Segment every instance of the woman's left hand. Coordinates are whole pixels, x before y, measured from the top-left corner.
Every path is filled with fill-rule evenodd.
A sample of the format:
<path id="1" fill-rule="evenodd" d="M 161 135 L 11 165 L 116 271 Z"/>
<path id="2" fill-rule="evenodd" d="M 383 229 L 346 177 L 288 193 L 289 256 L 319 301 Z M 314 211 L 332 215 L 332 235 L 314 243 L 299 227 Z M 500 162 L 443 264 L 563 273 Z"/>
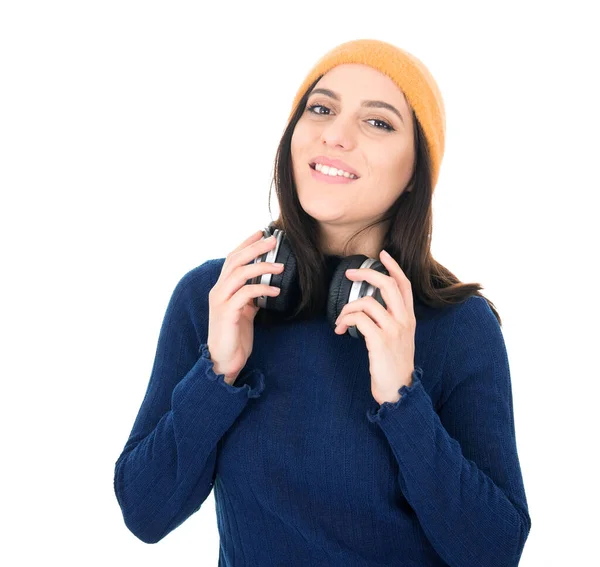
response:
<path id="1" fill-rule="evenodd" d="M 379 288 L 387 309 L 371 296 L 366 296 L 346 304 L 336 322 L 336 334 L 343 334 L 349 326 L 355 325 L 364 336 L 369 353 L 372 397 L 381 405 L 385 402 L 395 402 L 401 397 L 398 391 L 402 385 L 411 386 L 414 366 L 416 318 L 414 313 L 411 283 L 395 260 L 382 251 L 380 255 L 381 261 L 389 273 L 389 276 L 369 268 L 363 268 L 346 272 L 346 278 L 355 281 L 366 281 Z"/>

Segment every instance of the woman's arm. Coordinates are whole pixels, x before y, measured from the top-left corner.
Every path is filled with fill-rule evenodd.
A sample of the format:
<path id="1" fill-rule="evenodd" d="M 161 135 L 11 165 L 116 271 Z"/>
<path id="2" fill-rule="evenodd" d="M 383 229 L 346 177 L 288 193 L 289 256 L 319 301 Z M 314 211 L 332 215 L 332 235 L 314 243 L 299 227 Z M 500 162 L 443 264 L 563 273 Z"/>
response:
<path id="1" fill-rule="evenodd" d="M 145 543 L 157 543 L 200 508 L 213 486 L 217 443 L 246 406 L 250 397 L 259 397 L 264 387 L 264 377 L 260 371 L 253 370 L 238 378 L 241 388 L 224 382 L 224 376 L 215 374 L 206 343 L 208 315 L 208 293 L 214 284 L 209 261 L 187 273 L 178 283 L 169 302 L 160 331 L 155 359 L 146 392 L 129 437 L 114 467 L 114 491 L 128 529 Z M 254 372 L 254 388 L 245 383 Z"/>
<path id="2" fill-rule="evenodd" d="M 422 369 L 416 367 L 412 386 L 399 389 L 402 396 L 396 403 L 385 402 L 375 411 L 366 412 L 369 420 L 380 425 L 392 448 L 399 465 L 398 483 L 403 493 L 415 512 L 428 538 L 440 556 L 452 567 L 509 567 L 518 565 L 531 525 L 516 444 L 510 372 L 506 349 L 500 326 L 484 298 L 474 296 L 456 309 L 453 329 L 449 338 L 446 356 L 447 363 L 443 378 L 445 397 L 438 414 L 421 382 Z"/>

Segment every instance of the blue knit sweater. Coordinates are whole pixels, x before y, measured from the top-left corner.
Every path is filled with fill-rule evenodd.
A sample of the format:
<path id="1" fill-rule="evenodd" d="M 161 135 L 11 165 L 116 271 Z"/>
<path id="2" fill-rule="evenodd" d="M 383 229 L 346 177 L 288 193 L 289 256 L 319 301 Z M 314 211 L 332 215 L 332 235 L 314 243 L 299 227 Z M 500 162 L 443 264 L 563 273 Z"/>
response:
<path id="1" fill-rule="evenodd" d="M 198 510 L 213 488 L 220 541 L 219 567 L 399 566 L 509 567 L 518 565 L 531 525 L 517 451 L 509 363 L 501 329 L 486 301 L 480 296 L 441 310 L 416 303 L 415 369 L 411 386 L 399 388 L 400 400 L 379 405 L 371 396 L 368 351 L 363 340 L 335 334 L 324 316 L 272 327 L 255 325 L 253 352 L 233 386 L 214 373 L 207 345 L 209 292 L 219 276 L 225 258 L 207 260 L 184 275 L 173 290 L 160 331 L 155 359 L 145 395 L 127 442 L 115 464 L 114 489 L 127 528 L 144 543 L 157 543 Z"/>

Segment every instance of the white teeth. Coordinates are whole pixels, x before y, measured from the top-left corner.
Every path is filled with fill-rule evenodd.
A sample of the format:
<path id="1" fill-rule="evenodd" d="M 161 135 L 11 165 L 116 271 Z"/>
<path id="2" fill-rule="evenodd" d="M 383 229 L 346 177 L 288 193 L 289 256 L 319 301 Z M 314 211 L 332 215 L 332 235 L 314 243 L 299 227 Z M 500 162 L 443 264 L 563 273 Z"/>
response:
<path id="1" fill-rule="evenodd" d="M 343 176 L 347 178 L 357 179 L 356 175 L 343 171 L 345 170 L 338 169 L 317 163 L 315 166 L 315 169 L 323 174 L 333 176 Z"/>

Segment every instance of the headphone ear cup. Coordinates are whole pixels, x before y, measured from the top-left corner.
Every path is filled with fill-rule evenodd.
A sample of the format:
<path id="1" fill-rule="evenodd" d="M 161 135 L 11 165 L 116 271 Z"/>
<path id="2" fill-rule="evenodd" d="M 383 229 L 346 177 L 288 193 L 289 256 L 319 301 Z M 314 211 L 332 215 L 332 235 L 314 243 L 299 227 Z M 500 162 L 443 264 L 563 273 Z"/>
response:
<path id="1" fill-rule="evenodd" d="M 282 291 L 276 296 L 265 296 L 265 309 L 284 313 L 288 313 L 299 303 L 300 297 L 296 258 L 283 230 L 277 229 L 273 229 L 273 233 L 279 241 L 278 245 L 275 249 L 276 253 L 272 261 L 285 264 L 282 272 L 278 273 L 271 273 L 270 278 L 269 285 L 277 287 Z M 269 230 L 273 227 L 269 224 Z M 256 297 L 255 304 L 257 304 Z"/>
<path id="2" fill-rule="evenodd" d="M 345 305 L 350 302 L 361 298 L 367 295 L 370 287 L 375 287 L 371 296 L 385 308 L 387 308 L 379 289 L 366 281 L 349 280 L 344 273 L 348 269 L 357 269 L 366 264 L 369 260 L 371 263 L 368 267 L 385 275 L 390 274 L 381 261 L 359 254 L 343 258 L 335 270 L 332 278 L 330 284 L 327 307 L 327 317 L 332 329 L 336 327 L 335 323 Z M 365 338 L 356 326 L 353 326 L 348 329 L 348 333 L 354 338 Z"/>
<path id="3" fill-rule="evenodd" d="M 336 327 L 335 322 L 345 305 L 349 302 L 350 294 L 354 281 L 347 278 L 345 272 L 348 269 L 352 269 L 359 268 L 367 258 L 365 255 L 360 254 L 343 257 L 335 269 L 330 282 L 327 304 L 327 318 L 332 330 Z"/>
<path id="4" fill-rule="evenodd" d="M 269 296 L 267 302 L 267 308 L 284 313 L 289 312 L 298 305 L 300 298 L 300 290 L 298 280 L 298 274 L 296 258 L 286 238 L 282 234 L 282 240 L 275 261 L 284 264 L 283 270 L 279 273 L 272 274 L 271 281 L 271 285 L 278 287 L 281 291 L 278 295 L 273 297 Z"/>

